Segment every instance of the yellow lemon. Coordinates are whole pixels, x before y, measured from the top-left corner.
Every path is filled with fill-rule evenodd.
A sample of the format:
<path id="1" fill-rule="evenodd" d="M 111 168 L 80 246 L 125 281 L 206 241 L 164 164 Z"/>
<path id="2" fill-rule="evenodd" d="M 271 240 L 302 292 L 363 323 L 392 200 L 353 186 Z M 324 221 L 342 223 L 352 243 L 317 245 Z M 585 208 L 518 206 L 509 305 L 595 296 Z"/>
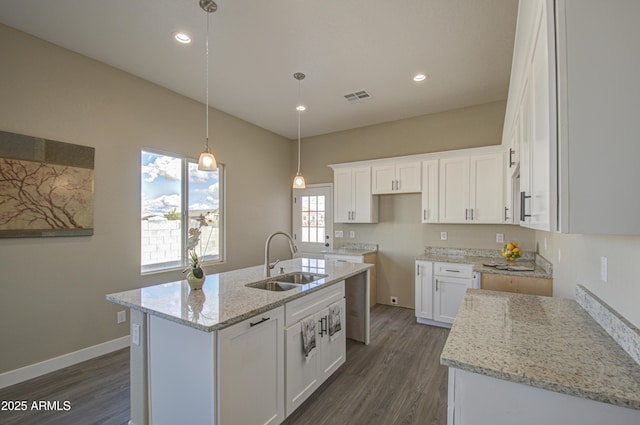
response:
<path id="1" fill-rule="evenodd" d="M 510 242 L 507 245 L 507 249 L 510 250 L 512 250 L 514 248 L 514 244 Z"/>

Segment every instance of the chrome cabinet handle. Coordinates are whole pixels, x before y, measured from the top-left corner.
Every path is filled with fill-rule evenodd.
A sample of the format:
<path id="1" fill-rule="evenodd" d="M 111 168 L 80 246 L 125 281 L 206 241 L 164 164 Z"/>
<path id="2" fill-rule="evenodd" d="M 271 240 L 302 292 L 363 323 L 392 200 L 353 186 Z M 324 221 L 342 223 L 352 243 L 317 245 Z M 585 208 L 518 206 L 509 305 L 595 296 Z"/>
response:
<path id="1" fill-rule="evenodd" d="M 419 277 L 420 273 L 420 265 L 418 264 L 416 264 L 416 273 Z"/>
<path id="2" fill-rule="evenodd" d="M 460 272 L 460 270 L 446 269 L 444 270 L 447 272 Z"/>
<path id="3" fill-rule="evenodd" d="M 516 163 L 512 160 L 514 153 L 515 155 L 515 150 L 511 148 L 509 150 L 509 167 L 510 169 Z"/>
<path id="4" fill-rule="evenodd" d="M 474 219 L 474 210 L 472 207 L 470 210 L 470 218 L 471 216 L 470 220 L 473 221 Z"/>
<path id="5" fill-rule="evenodd" d="M 509 219 L 508 214 L 509 208 L 505 206 L 504 209 L 504 221 L 507 221 Z"/>
<path id="6" fill-rule="evenodd" d="M 328 321 L 328 319 L 326 315 L 319 320 L 320 326 L 320 336 L 322 337 L 323 335 L 328 333 L 327 327 Z"/>
<path id="7" fill-rule="evenodd" d="M 466 208 L 465 211 L 465 220 L 468 220 L 468 208 Z"/>
<path id="8" fill-rule="evenodd" d="M 439 289 L 438 283 L 438 279 L 436 279 L 435 281 L 436 289 L 434 290 L 438 291 Z"/>
<path id="9" fill-rule="evenodd" d="M 427 219 L 426 214 L 427 214 L 427 210 L 425 209 L 423 209 L 423 220 L 426 220 Z"/>

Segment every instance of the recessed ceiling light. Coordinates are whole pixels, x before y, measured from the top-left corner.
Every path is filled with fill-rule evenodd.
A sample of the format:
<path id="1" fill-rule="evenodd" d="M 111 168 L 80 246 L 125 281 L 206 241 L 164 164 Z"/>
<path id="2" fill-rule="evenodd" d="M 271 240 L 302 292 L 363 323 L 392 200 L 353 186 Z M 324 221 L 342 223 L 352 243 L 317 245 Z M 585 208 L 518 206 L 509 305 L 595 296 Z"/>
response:
<path id="1" fill-rule="evenodd" d="M 427 75 L 423 74 L 418 74 L 413 77 L 413 79 L 414 81 L 419 82 L 423 81 L 427 79 Z"/>
<path id="2" fill-rule="evenodd" d="M 302 112 L 300 111 L 305 111 L 306 109 L 307 108 L 303 105 L 298 105 L 296 108 L 296 110 Z"/>
<path id="3" fill-rule="evenodd" d="M 191 40 L 190 36 L 185 33 L 179 32 L 174 32 L 172 35 L 174 39 L 178 42 L 183 44 L 187 44 L 191 43 L 192 40 Z"/>

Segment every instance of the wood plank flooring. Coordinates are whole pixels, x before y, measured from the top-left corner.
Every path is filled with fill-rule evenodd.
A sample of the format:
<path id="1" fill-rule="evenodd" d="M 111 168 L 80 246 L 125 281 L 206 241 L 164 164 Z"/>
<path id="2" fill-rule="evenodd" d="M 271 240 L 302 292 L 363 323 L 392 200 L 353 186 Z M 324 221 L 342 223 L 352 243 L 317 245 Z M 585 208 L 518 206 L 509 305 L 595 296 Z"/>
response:
<path id="1" fill-rule="evenodd" d="M 413 310 L 377 305 L 371 311 L 371 344 L 367 346 L 347 340 L 347 362 L 297 411 L 285 421 L 285 425 L 446 425 L 447 369 L 439 364 L 439 358 L 449 330 L 416 324 Z M 0 425 L 126 425 L 129 419 L 129 350 L 125 349 L 10 387 L 0 390 L 0 400 L 22 400 L 71 401 L 70 411 L 38 411 L 16 412 L 0 411 Z"/>
<path id="2" fill-rule="evenodd" d="M 347 340 L 347 362 L 308 400 L 283 423 L 289 425 L 445 425 L 447 410 L 447 368 L 439 364 L 440 355 L 448 334 L 449 330 L 416 324 L 413 310 L 376 304 L 371 313 L 371 344 L 367 346 Z"/>

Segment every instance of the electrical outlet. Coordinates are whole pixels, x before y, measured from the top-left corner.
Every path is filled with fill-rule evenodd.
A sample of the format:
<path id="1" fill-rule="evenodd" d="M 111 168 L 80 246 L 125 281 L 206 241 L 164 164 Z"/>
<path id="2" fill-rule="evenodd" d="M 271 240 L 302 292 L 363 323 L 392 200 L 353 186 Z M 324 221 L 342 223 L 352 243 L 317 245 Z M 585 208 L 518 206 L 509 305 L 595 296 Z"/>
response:
<path id="1" fill-rule="evenodd" d="M 117 322 L 118 324 L 122 323 L 126 321 L 126 312 L 124 309 L 123 311 L 119 311 L 117 314 Z"/>
<path id="2" fill-rule="evenodd" d="M 504 233 L 496 233 L 496 242 L 499 243 L 504 243 Z"/>
<path id="3" fill-rule="evenodd" d="M 600 277 L 601 281 L 605 282 L 605 284 L 608 280 L 608 258 L 603 256 L 601 258 L 601 264 Z"/>
<path id="4" fill-rule="evenodd" d="M 447 240 L 448 238 L 448 233 L 446 232 L 441 232 L 441 240 Z"/>
<path id="5" fill-rule="evenodd" d="M 140 325 L 138 324 L 133 324 L 132 326 L 131 335 L 131 339 L 133 344 L 136 345 L 140 345 Z"/>
<path id="6" fill-rule="evenodd" d="M 350 237 L 351 238 L 355 238 L 355 231 L 351 230 L 349 233 Z"/>
<path id="7" fill-rule="evenodd" d="M 390 299 L 390 303 L 393 305 L 398 305 L 398 297 L 394 296 L 391 296 Z"/>
<path id="8" fill-rule="evenodd" d="M 341 230 L 336 230 L 334 233 L 335 238 L 343 238 L 343 231 Z"/>

